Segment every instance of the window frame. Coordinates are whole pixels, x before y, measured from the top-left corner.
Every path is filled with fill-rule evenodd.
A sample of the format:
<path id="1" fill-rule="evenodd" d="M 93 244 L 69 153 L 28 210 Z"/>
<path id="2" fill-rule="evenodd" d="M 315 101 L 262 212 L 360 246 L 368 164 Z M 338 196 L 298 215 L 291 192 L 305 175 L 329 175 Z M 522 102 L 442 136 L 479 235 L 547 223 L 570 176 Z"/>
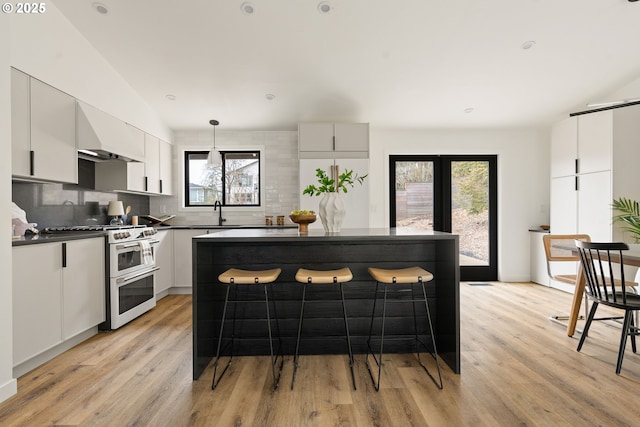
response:
<path id="1" fill-rule="evenodd" d="M 243 211 L 252 210 L 259 210 L 263 209 L 264 197 L 264 176 L 263 147 L 242 147 L 244 148 L 224 149 L 220 150 L 222 157 L 222 171 L 223 175 L 222 184 L 222 200 L 220 200 L 225 208 L 233 210 L 238 209 Z M 224 173 L 227 160 L 225 156 L 229 154 L 243 154 L 245 153 L 255 153 L 258 161 L 258 186 L 257 191 L 258 195 L 258 199 L 257 203 L 251 204 L 226 204 L 227 199 L 224 178 Z M 182 149 L 182 178 L 183 183 L 182 187 L 181 204 L 181 210 L 195 211 L 199 210 L 209 210 L 214 207 L 214 204 L 190 204 L 190 197 L 189 178 L 188 180 L 190 155 L 195 154 L 208 155 L 210 150 L 199 147 Z"/>

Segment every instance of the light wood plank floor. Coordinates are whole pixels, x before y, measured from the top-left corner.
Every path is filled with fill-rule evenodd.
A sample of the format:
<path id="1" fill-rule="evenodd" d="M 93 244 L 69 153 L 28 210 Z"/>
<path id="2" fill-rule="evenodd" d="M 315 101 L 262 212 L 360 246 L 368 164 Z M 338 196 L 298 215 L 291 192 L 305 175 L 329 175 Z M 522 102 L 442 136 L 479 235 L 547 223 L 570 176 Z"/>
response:
<path id="1" fill-rule="evenodd" d="M 374 391 L 361 354 L 356 356 L 357 392 L 351 389 L 348 365 L 344 356 L 302 356 L 294 392 L 289 389 L 292 367 L 291 357 L 287 356 L 280 390 L 272 392 L 268 357 L 238 357 L 216 391 L 210 389 L 211 365 L 198 382 L 191 381 L 191 296 L 169 296 L 160 301 L 156 309 L 116 332 L 102 333 L 20 378 L 18 382 L 18 394 L 0 405 L 1 426 L 329 426 L 596 426 L 640 425 L 640 356 L 627 351 L 621 375 L 614 374 L 619 328 L 601 323 L 595 325 L 581 353 L 576 352 L 577 338 L 567 338 L 564 328 L 547 320 L 548 314 L 568 311 L 572 296 L 539 285 L 493 283 L 489 286 L 461 285 L 462 375 L 454 375 L 448 367 L 444 368 L 444 390 L 440 391 L 417 365 L 414 355 L 386 355 L 380 393 Z"/>

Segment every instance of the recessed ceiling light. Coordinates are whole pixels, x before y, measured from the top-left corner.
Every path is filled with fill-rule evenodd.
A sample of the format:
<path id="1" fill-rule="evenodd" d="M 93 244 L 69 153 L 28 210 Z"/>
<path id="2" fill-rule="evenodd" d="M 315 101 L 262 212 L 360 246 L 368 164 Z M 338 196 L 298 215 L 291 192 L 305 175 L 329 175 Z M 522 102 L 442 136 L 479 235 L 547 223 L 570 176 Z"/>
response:
<path id="1" fill-rule="evenodd" d="M 176 96 L 172 94 L 167 94 L 166 96 L 166 100 L 167 99 L 171 101 L 175 101 L 176 100 Z"/>
<path id="2" fill-rule="evenodd" d="M 331 4 L 327 1 L 323 1 L 319 3 L 317 7 L 318 11 L 323 14 L 328 14 L 333 9 Z"/>
<path id="3" fill-rule="evenodd" d="M 265 97 L 265 99 L 269 101 L 273 101 L 275 99 L 275 95 L 273 94 L 266 94 Z"/>
<path id="4" fill-rule="evenodd" d="M 474 110 L 474 108 L 470 107 L 469 108 L 465 108 L 464 111 L 465 113 L 469 114 L 473 112 Z"/>
<path id="5" fill-rule="evenodd" d="M 535 46 L 536 42 L 534 41 L 525 41 L 521 46 L 522 49 L 525 50 L 531 49 L 531 48 Z"/>
<path id="6" fill-rule="evenodd" d="M 246 2 L 241 5 L 241 9 L 243 13 L 247 15 L 251 15 L 253 14 L 255 10 L 254 6 L 250 3 L 248 2 Z"/>
<path id="7" fill-rule="evenodd" d="M 92 2 L 92 7 L 99 13 L 105 15 L 108 13 L 108 8 L 103 4 L 98 2 L 94 2 L 93 4 Z"/>

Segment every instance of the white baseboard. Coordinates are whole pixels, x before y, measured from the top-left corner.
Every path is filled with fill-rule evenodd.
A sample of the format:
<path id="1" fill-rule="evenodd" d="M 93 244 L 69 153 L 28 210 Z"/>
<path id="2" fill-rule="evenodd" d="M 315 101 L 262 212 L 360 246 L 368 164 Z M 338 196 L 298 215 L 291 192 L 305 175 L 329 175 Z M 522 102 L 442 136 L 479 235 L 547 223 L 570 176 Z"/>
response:
<path id="1" fill-rule="evenodd" d="M 190 287 L 173 287 L 169 289 L 169 294 L 174 295 L 188 295 L 192 294 L 192 288 Z"/>
<path id="2" fill-rule="evenodd" d="M 0 403 L 8 399 L 13 396 L 17 393 L 17 379 L 13 378 L 0 386 Z"/>

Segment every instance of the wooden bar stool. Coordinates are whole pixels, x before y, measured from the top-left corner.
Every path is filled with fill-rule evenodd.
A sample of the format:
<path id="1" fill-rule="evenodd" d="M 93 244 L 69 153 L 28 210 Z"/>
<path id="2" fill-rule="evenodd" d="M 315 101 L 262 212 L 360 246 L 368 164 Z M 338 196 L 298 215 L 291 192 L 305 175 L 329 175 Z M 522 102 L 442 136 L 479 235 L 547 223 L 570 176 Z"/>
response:
<path id="1" fill-rule="evenodd" d="M 413 308 L 415 343 L 418 361 L 425 371 L 441 390 L 443 386 L 435 339 L 425 287 L 425 282 L 433 280 L 433 274 L 419 267 L 412 267 L 400 269 L 390 269 L 368 268 L 368 272 L 376 281 L 376 287 L 369 334 L 367 342 L 368 349 L 366 359 L 366 364 L 376 390 L 379 391 L 384 341 L 384 333 L 387 303 L 411 303 Z M 371 339 L 380 283 L 384 286 L 382 317 L 379 356 L 374 353 L 371 346 Z M 426 344 L 419 339 L 415 303 L 424 301 L 433 351 L 430 351 Z M 392 301 L 387 301 L 388 285 L 411 284 L 411 298 Z M 439 382 L 433 377 L 420 358 L 419 343 L 428 351 L 436 361 Z M 370 353 L 376 363 L 378 369 L 377 380 L 374 376 L 369 361 Z M 422 289 L 422 298 L 415 298 L 413 284 L 420 284 Z M 409 289 L 395 289 L 395 291 L 409 291 Z"/>
<path id="2" fill-rule="evenodd" d="M 215 389 L 230 365 L 233 357 L 233 344 L 235 337 L 235 304 L 234 310 L 232 334 L 230 342 L 231 350 L 229 360 L 217 379 L 216 374 L 221 353 L 221 346 L 228 303 L 262 303 L 262 300 L 237 300 L 237 285 L 263 285 L 264 293 L 264 302 L 266 311 L 271 360 L 271 367 L 273 379 L 273 388 L 277 390 L 283 365 L 282 345 L 279 332 L 277 317 L 274 312 L 279 343 L 279 351 L 274 356 L 274 350 L 267 284 L 274 282 L 278 277 L 281 272 L 280 268 L 266 270 L 252 271 L 232 268 L 219 275 L 218 280 L 223 283 L 227 284 L 226 292 L 215 359 L 212 389 Z M 231 286 L 235 288 L 235 299 L 231 300 L 229 298 Z M 276 374 L 276 367 L 278 356 L 281 360 L 277 375 Z"/>
<path id="3" fill-rule="evenodd" d="M 308 284 L 339 284 L 343 313 L 350 367 L 354 389 L 356 389 L 356 384 L 354 370 L 354 359 L 352 350 L 343 288 L 342 284 L 352 280 L 353 276 L 350 268 L 343 268 L 336 270 L 320 271 L 300 268 L 297 272 L 295 277 L 297 281 L 304 284 L 299 322 L 294 360 L 294 367 L 291 385 L 291 389 L 293 389 L 298 365 L 301 331 L 304 317 L 304 307 L 306 302 L 306 290 Z M 322 300 L 314 299 L 313 302 L 328 301 Z"/>

